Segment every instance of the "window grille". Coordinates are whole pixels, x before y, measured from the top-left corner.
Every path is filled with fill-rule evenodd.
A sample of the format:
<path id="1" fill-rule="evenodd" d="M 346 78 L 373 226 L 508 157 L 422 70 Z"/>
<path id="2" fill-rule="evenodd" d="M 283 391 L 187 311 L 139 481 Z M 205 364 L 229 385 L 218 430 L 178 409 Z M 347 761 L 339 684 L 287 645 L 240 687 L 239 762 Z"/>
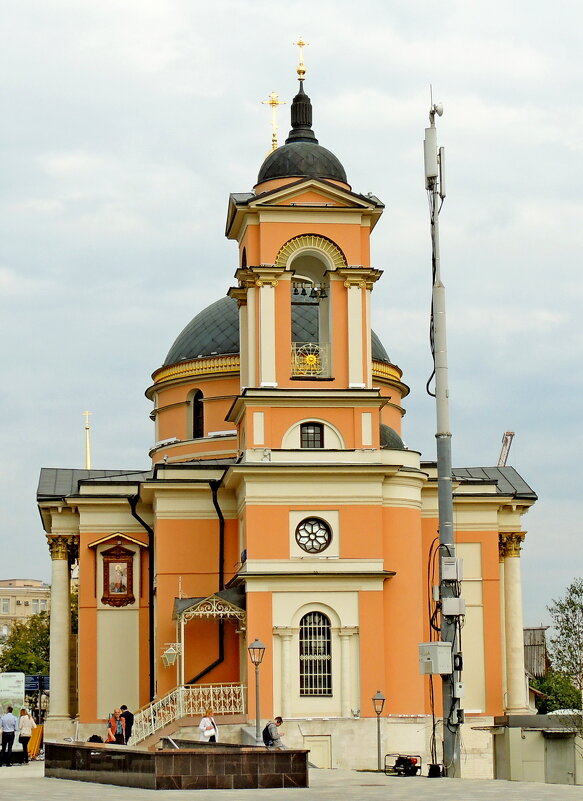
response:
<path id="1" fill-rule="evenodd" d="M 331 626 L 329 618 L 320 612 L 312 612 L 305 615 L 300 622 L 299 640 L 300 674 L 300 696 L 332 696 Z"/>
<path id="2" fill-rule="evenodd" d="M 301 434 L 301 448 L 312 449 L 324 448 L 324 426 L 320 423 L 303 423 L 300 428 Z"/>

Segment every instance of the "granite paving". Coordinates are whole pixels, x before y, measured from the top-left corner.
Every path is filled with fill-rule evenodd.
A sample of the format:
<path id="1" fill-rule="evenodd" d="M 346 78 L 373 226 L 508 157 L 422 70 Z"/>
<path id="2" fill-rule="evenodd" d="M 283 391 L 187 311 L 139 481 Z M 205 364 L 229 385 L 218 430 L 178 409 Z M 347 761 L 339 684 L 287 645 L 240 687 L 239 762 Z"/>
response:
<path id="1" fill-rule="evenodd" d="M 511 801 L 522 799 L 530 801 L 583 801 L 583 787 L 494 780 L 482 780 L 415 777 L 389 777 L 373 772 L 310 769 L 310 788 L 229 790 L 146 790 L 50 778 L 44 778 L 44 763 L 38 762 L 27 765 L 0 768 L 0 799 L 14 801 L 158 801 L 185 799 L 189 801 L 254 801 L 258 799 L 273 801 L 280 799 L 303 801 L 317 801 L 327 799 L 349 799 L 353 801 L 443 801 Z"/>

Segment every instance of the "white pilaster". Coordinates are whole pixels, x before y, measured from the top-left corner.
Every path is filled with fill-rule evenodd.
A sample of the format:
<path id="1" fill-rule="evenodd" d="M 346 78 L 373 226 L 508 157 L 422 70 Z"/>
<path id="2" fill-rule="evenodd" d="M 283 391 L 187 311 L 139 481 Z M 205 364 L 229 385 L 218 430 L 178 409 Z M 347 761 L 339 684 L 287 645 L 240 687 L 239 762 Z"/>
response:
<path id="1" fill-rule="evenodd" d="M 280 693 L 280 698 L 281 710 L 279 713 L 284 719 L 290 717 L 292 687 L 291 666 L 291 645 L 293 634 L 293 629 L 289 628 L 278 628 L 272 632 L 280 638 L 281 646 L 280 652 L 281 660 Z"/>
<path id="2" fill-rule="evenodd" d="M 259 326 L 259 385 L 266 387 L 277 387 L 276 372 L 275 343 L 276 339 L 275 310 L 275 286 L 278 281 L 267 282 L 260 282 L 259 297 L 259 311 L 260 315 Z"/>
<path id="3" fill-rule="evenodd" d="M 349 387 L 361 388 L 365 386 L 363 370 L 363 325 L 362 302 L 362 289 L 360 285 L 352 282 L 346 282 L 347 286 L 348 339 L 348 371 Z"/>
<path id="4" fill-rule="evenodd" d="M 351 657 L 351 648 L 352 638 L 358 629 L 351 627 L 345 627 L 339 630 L 341 649 L 341 713 L 342 717 L 350 717 L 352 708 L 351 689 L 352 680 Z"/>

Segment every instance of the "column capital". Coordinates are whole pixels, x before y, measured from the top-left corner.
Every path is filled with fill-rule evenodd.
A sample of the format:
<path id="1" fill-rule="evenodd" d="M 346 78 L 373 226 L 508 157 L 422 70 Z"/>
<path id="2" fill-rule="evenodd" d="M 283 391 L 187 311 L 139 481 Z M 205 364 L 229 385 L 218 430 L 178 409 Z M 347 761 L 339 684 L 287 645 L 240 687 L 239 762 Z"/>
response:
<path id="1" fill-rule="evenodd" d="M 354 626 L 345 626 L 338 629 L 338 636 L 347 638 L 353 636 L 358 633 L 358 627 Z"/>
<path id="2" fill-rule="evenodd" d="M 280 626 L 275 626 L 272 631 L 273 635 L 278 636 L 282 638 L 291 638 L 294 633 L 294 629 L 290 627 Z"/>
<path id="3" fill-rule="evenodd" d="M 525 536 L 525 532 L 514 532 L 510 533 L 504 533 L 499 535 L 499 553 L 501 553 L 501 548 L 503 548 L 504 558 L 513 557 L 520 557 L 521 544 L 524 540 Z"/>
<path id="4" fill-rule="evenodd" d="M 66 535 L 47 536 L 48 545 L 52 560 L 69 560 L 72 551 L 78 551 L 78 545 L 75 537 Z"/>

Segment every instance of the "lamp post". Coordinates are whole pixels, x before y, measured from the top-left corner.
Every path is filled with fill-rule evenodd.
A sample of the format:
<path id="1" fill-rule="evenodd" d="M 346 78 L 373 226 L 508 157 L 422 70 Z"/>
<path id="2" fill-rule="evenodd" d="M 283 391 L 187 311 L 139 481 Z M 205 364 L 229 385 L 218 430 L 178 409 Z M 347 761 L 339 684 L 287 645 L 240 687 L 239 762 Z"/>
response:
<path id="1" fill-rule="evenodd" d="M 256 638 L 253 643 L 248 646 L 248 650 L 250 658 L 255 667 L 256 713 L 256 741 L 261 741 L 260 718 L 260 700 L 259 677 L 259 668 L 264 656 L 266 646 Z"/>
<path id="2" fill-rule="evenodd" d="M 381 739 L 380 719 L 386 699 L 379 689 L 372 699 L 374 710 L 377 716 L 377 767 L 380 772 L 382 769 Z"/>

